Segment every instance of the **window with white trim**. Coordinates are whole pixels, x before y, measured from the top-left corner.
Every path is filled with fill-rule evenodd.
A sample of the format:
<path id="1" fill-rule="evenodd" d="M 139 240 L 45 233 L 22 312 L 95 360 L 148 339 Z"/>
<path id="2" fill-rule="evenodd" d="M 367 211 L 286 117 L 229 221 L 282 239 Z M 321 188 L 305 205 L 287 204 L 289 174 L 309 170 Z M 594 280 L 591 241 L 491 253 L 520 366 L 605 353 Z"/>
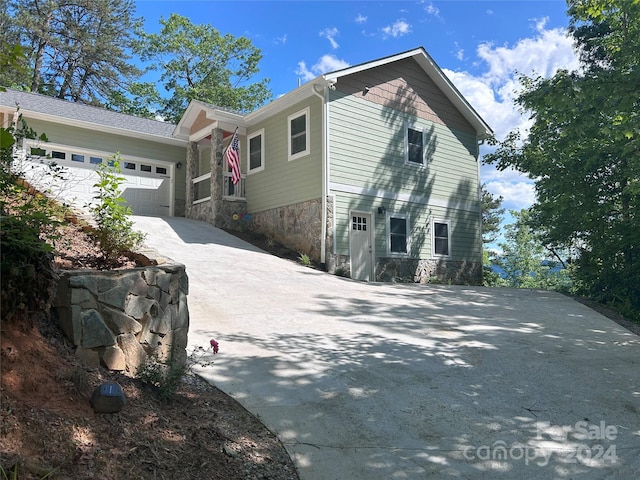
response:
<path id="1" fill-rule="evenodd" d="M 289 116 L 288 119 L 288 159 L 293 160 L 309 154 L 310 152 L 310 137 L 309 122 L 310 112 L 309 107 L 306 108 Z"/>
<path id="2" fill-rule="evenodd" d="M 249 174 L 264 170 L 265 162 L 264 135 L 264 128 L 247 136 L 248 147 L 247 150 L 248 159 L 247 157 L 248 166 L 247 171 Z"/>
<path id="3" fill-rule="evenodd" d="M 451 253 L 451 234 L 450 221 L 434 220 L 432 222 L 432 248 L 434 257 L 449 257 Z"/>
<path id="4" fill-rule="evenodd" d="M 389 256 L 408 255 L 410 250 L 410 239 L 409 220 L 408 215 L 391 213 L 387 215 L 387 252 Z"/>
<path id="5" fill-rule="evenodd" d="M 426 137 L 424 129 L 418 126 L 412 125 L 405 123 L 405 163 L 407 164 L 419 166 L 425 166 L 426 163 L 425 158 L 425 153 Z"/>

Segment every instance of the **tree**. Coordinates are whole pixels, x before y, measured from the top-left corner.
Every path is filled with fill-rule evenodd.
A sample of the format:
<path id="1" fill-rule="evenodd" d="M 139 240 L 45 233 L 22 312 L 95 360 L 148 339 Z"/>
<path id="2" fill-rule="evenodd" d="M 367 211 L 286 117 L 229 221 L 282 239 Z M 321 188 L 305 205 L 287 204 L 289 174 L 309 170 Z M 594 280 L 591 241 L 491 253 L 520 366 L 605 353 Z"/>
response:
<path id="1" fill-rule="evenodd" d="M 487 189 L 485 183 L 481 187 L 482 236 L 482 240 L 484 245 L 495 242 L 500 232 L 502 219 L 505 209 L 501 207 L 503 200 L 502 196 L 494 197 Z M 483 284 L 486 286 L 499 286 L 503 284 L 502 280 L 499 274 L 495 272 L 493 267 L 494 259 L 494 255 L 487 248 L 483 248 Z"/>
<path id="2" fill-rule="evenodd" d="M 558 268 L 558 264 L 546 258 L 546 250 L 539 237 L 530 224 L 531 220 L 530 213 L 526 208 L 520 211 L 510 210 L 510 214 L 514 217 L 515 222 L 505 227 L 505 241 L 499 244 L 503 254 L 494 258 L 494 262 L 498 264 L 506 274 L 506 285 L 518 288 L 535 288 L 554 289 L 560 286 L 566 286 L 566 272 Z"/>
<path id="3" fill-rule="evenodd" d="M 103 105 L 112 90 L 121 89 L 127 90 L 128 86 L 141 72 L 130 61 L 135 39 L 135 31 L 141 26 L 141 21 L 132 17 L 135 7 L 133 0 L 9 0 L 9 6 L 12 12 L 10 32 L 20 31 L 20 42 L 26 52 L 31 69 L 29 78 L 22 78 L 22 84 L 34 92 L 39 92 L 76 102 Z"/>
<path id="4" fill-rule="evenodd" d="M 269 80 L 265 79 L 255 83 L 249 83 L 252 77 L 258 73 L 258 64 L 262 57 L 261 52 L 245 37 L 236 38 L 229 34 L 223 35 L 209 24 L 193 25 L 189 19 L 173 13 L 169 18 L 160 20 L 163 27 L 159 34 L 145 34 L 140 51 L 142 58 L 153 62 L 152 68 L 161 72 L 160 80 L 170 96 L 167 100 L 161 102 L 159 113 L 168 120 L 177 122 L 192 99 L 196 99 L 243 112 L 250 112 L 270 99 L 271 94 L 267 87 Z"/>
<path id="5" fill-rule="evenodd" d="M 483 242 L 485 244 L 495 242 L 500 232 L 500 227 L 505 209 L 501 207 L 504 198 L 501 196 L 496 197 L 487 190 L 486 184 L 482 184 L 481 189 L 482 232 Z"/>
<path id="6" fill-rule="evenodd" d="M 533 124 L 527 138 L 522 141 L 517 132 L 512 132 L 485 161 L 503 169 L 511 166 L 534 180 L 537 199 L 532 208 L 530 223 L 539 230 L 542 243 L 553 250 L 563 249 L 573 251 L 574 279 L 583 294 L 622 306 L 626 313 L 637 315 L 640 310 L 640 293 L 636 287 L 640 282 L 640 217 L 637 213 L 640 203 L 640 9 L 640 2 L 621 0 L 578 0 L 569 2 L 572 34 L 581 53 L 581 70 L 574 72 L 560 71 L 553 78 L 521 79 L 524 89 L 515 102 L 524 110 L 530 112 Z"/>

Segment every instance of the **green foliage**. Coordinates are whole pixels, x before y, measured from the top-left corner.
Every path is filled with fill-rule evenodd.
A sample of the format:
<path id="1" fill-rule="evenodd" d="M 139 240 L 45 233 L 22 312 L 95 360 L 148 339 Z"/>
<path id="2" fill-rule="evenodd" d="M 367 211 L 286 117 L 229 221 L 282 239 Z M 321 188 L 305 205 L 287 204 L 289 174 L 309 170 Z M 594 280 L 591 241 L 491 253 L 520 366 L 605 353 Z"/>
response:
<path id="1" fill-rule="evenodd" d="M 500 232 L 500 226 L 505 209 L 501 207 L 503 200 L 503 196 L 495 197 L 488 191 L 484 183 L 481 188 L 482 229 L 483 243 L 492 243 L 497 239 Z"/>
<path id="2" fill-rule="evenodd" d="M 8 474 L 0 464 L 0 480 L 18 480 L 18 464 L 15 464 L 10 472 L 11 476 L 9 478 Z M 60 469 L 60 466 L 51 470 L 43 476 L 38 478 L 40 480 L 44 480 L 51 477 L 53 475 Z"/>
<path id="3" fill-rule="evenodd" d="M 28 0 L 15 0 L 10 3 L 11 15 L 6 25 L 7 35 L 11 34 L 20 38 L 30 67 L 28 76 L 23 76 L 18 84 L 33 91 L 77 102 L 102 105 L 111 91 L 126 85 L 142 73 L 129 61 L 131 57 L 129 53 L 134 48 L 135 32 L 142 25 L 141 20 L 131 17 L 136 8 L 133 0 L 78 0 L 71 2 L 64 0 L 52 0 L 35 2 Z"/>
<path id="4" fill-rule="evenodd" d="M 637 213 L 640 208 L 640 57 L 640 2 L 621 0 L 578 0 L 569 2 L 572 34 L 581 54 L 581 70 L 576 72 L 561 71 L 549 79 L 522 78 L 523 91 L 515 101 L 524 110 L 530 112 L 533 123 L 528 137 L 522 141 L 516 132 L 512 132 L 485 161 L 496 164 L 499 169 L 511 167 L 534 178 L 537 200 L 531 211 L 530 224 L 538 231 L 542 243 L 552 249 L 571 252 L 572 274 L 578 293 L 619 306 L 626 315 L 640 317 L 640 294 L 637 286 L 640 280 L 640 217 Z"/>
<path id="5" fill-rule="evenodd" d="M 172 360 L 165 362 L 160 362 L 157 358 L 153 357 L 147 360 L 139 369 L 136 376 L 145 383 L 153 386 L 157 389 L 158 397 L 163 401 L 168 401 L 172 399 L 182 382 L 183 377 L 187 374 L 188 368 L 187 364 Z"/>
<path id="6" fill-rule="evenodd" d="M 0 129 L 0 204 L 0 237 L 2 245 L 0 260 L 2 274 L 10 274 L 23 277 L 25 271 L 33 271 L 34 265 L 39 265 L 52 250 L 51 245 L 42 240 L 53 239 L 53 227 L 59 223 L 51 203 L 47 197 L 31 189 L 21 177 L 20 163 L 14 151 L 14 145 L 26 138 L 46 141 L 45 134 L 39 136 L 27 124 L 19 113 L 14 126 Z M 52 174 L 50 170 L 44 174 Z"/>
<path id="7" fill-rule="evenodd" d="M 557 263 L 547 258 L 546 250 L 537 232 L 533 230 L 529 211 L 525 209 L 520 211 L 510 211 L 511 215 L 515 218 L 515 222 L 506 226 L 505 242 L 499 244 L 502 250 L 502 254 L 494 258 L 493 262 L 501 267 L 506 274 L 506 278 L 498 281 L 497 283 L 516 288 L 537 288 L 555 290 L 567 288 L 569 283 L 566 270 L 562 269 L 556 270 Z"/>
<path id="8" fill-rule="evenodd" d="M 493 262 L 491 253 L 487 249 L 483 249 L 483 262 L 482 266 L 483 286 L 493 287 L 506 286 L 506 282 L 501 278 L 501 276 L 492 269 Z"/>
<path id="9" fill-rule="evenodd" d="M 184 378 L 187 374 L 191 373 L 196 365 L 200 367 L 207 367 L 214 363 L 210 361 L 202 361 L 202 356 L 209 352 L 201 346 L 197 346 L 188 357 L 186 362 L 175 360 L 173 356 L 170 360 L 162 361 L 155 357 L 151 357 L 138 369 L 137 376 L 140 380 L 156 389 L 159 399 L 163 401 L 169 401 L 174 397 Z M 217 354 L 217 342 L 213 350 L 213 354 Z"/>
<path id="10" fill-rule="evenodd" d="M 11 473 L 11 480 L 17 480 L 18 478 L 18 466 L 17 464 L 13 466 L 13 471 L 9 473 Z M 9 477 L 7 473 L 2 466 L 1 464 L 0 466 L 0 479 L 3 480 L 9 480 Z"/>
<path id="11" fill-rule="evenodd" d="M 306 254 L 303 253 L 299 255 L 298 260 L 301 265 L 309 267 L 310 265 L 311 267 L 311 261 L 310 257 Z"/>
<path id="12" fill-rule="evenodd" d="M 93 235 L 98 242 L 105 257 L 107 265 L 114 263 L 118 257 L 139 247 L 144 239 L 144 234 L 133 230 L 133 222 L 129 217 L 133 212 L 121 196 L 121 186 L 125 179 L 121 175 L 120 163 L 121 159 L 118 152 L 108 159 L 110 161 L 101 163 L 97 169 L 99 180 L 94 186 L 97 190 L 97 194 L 93 198 L 97 201 L 90 206 L 97 228 Z"/>
<path id="13" fill-rule="evenodd" d="M 236 38 L 229 34 L 221 35 L 219 31 L 207 24 L 196 25 L 186 18 L 174 13 L 167 19 L 161 20 L 162 28 L 158 34 L 144 34 L 139 48 L 142 58 L 153 62 L 152 69 L 161 71 L 160 81 L 170 94 L 170 98 L 164 102 L 158 112 L 168 120 L 177 123 L 190 101 L 196 99 L 243 112 L 248 112 L 265 103 L 272 96 L 267 87 L 268 79 L 250 84 L 250 79 L 258 73 L 258 64 L 262 57 L 261 52 L 245 37 Z"/>

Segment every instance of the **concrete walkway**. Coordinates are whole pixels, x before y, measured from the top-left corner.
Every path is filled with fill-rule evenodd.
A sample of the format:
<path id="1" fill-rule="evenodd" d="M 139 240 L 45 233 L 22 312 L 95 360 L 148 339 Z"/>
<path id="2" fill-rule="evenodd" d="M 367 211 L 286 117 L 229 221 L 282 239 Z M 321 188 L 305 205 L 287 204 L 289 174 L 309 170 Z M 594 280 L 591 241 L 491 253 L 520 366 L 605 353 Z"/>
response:
<path id="1" fill-rule="evenodd" d="M 190 281 L 190 345 L 207 347 L 210 337 L 221 342 L 214 366 L 199 371 L 206 379 L 242 403 L 282 438 L 303 480 L 442 479 L 630 479 L 640 477 L 640 339 L 608 319 L 559 294 L 536 291 L 474 287 L 368 284 L 332 276 L 273 257 L 207 224 L 184 219 L 135 217 L 136 227 L 148 233 L 147 244 L 186 266 Z"/>

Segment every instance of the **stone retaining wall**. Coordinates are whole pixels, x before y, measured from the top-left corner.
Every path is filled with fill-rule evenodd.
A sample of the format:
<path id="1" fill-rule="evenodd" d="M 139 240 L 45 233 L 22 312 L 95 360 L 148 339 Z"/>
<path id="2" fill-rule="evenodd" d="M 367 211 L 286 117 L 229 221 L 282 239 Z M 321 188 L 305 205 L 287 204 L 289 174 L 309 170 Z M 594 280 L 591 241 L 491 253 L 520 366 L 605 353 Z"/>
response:
<path id="1" fill-rule="evenodd" d="M 189 318 L 187 302 L 188 280 L 184 266 L 179 264 L 167 264 L 123 270 L 103 271 L 80 270 L 60 271 L 57 294 L 53 304 L 54 312 L 65 335 L 77 347 L 76 354 L 90 364 L 96 365 L 101 364 L 112 370 L 126 370 L 134 375 L 149 356 L 155 356 L 162 361 L 171 360 L 185 363 Z"/>

